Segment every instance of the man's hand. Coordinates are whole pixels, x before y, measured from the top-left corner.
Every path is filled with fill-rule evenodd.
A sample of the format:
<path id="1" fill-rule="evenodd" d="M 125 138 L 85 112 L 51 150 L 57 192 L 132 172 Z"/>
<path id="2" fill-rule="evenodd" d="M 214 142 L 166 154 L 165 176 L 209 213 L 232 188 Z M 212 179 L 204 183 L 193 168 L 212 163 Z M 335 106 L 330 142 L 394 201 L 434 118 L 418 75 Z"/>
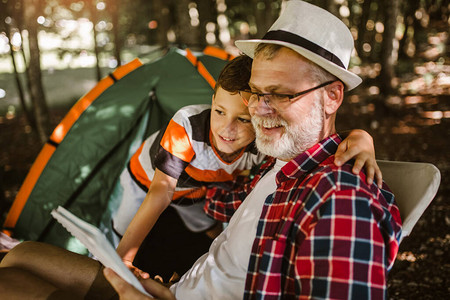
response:
<path id="1" fill-rule="evenodd" d="M 372 137 L 364 130 L 352 130 L 348 137 L 342 141 L 337 150 L 335 156 L 335 165 L 340 166 L 349 160 L 353 158 L 355 161 L 352 172 L 357 175 L 364 166 L 366 173 L 367 183 L 372 185 L 375 175 L 378 187 L 382 187 L 382 174 L 376 162 L 375 155 L 375 151 Z"/>
<path id="2" fill-rule="evenodd" d="M 147 279 L 150 277 L 149 274 L 141 270 L 133 265 L 131 261 L 123 259 L 124 264 L 127 266 L 138 279 Z"/>
<path id="3" fill-rule="evenodd" d="M 168 288 L 153 280 L 149 278 L 140 280 L 141 283 L 146 291 L 151 294 L 154 298 L 148 296 L 143 294 L 130 284 L 124 280 L 111 269 L 106 267 L 103 272 L 105 277 L 116 291 L 118 294 L 121 300 L 143 300 L 152 299 L 171 300 L 175 300 L 175 297 Z"/>

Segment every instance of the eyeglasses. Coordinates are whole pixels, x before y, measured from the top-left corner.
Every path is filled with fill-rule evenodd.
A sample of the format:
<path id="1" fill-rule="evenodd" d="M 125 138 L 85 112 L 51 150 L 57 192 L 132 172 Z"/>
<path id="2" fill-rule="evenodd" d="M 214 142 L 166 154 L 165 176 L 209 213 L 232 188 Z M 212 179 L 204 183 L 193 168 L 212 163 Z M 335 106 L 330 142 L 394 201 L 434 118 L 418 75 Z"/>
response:
<path id="1" fill-rule="evenodd" d="M 321 84 L 312 88 L 306 90 L 295 94 L 289 94 L 267 93 L 259 93 L 246 90 L 247 91 L 238 91 L 243 100 L 244 104 L 250 108 L 256 107 L 260 100 L 263 99 L 267 106 L 273 109 L 280 111 L 284 110 L 288 108 L 289 104 L 299 100 L 299 99 L 294 100 L 294 99 L 304 95 L 318 89 L 326 86 L 336 81 L 337 80 L 328 81 Z"/>

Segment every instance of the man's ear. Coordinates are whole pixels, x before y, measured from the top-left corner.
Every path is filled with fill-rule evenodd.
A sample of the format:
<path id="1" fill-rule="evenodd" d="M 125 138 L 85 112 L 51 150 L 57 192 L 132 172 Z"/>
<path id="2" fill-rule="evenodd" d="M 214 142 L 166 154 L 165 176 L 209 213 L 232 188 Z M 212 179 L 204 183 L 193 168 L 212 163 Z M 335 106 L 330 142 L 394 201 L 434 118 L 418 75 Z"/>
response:
<path id="1" fill-rule="evenodd" d="M 344 86 L 342 82 L 341 81 L 337 81 L 332 83 L 326 88 L 327 97 L 325 97 L 324 106 L 324 107 L 326 114 L 330 115 L 335 113 L 342 103 L 344 96 Z"/>

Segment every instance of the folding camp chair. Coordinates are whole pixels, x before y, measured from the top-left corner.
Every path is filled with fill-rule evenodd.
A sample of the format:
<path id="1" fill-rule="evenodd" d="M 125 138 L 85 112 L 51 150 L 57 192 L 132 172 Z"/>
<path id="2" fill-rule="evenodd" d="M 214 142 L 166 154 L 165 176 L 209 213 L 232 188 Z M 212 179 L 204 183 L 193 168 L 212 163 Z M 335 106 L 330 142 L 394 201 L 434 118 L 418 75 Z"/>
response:
<path id="1" fill-rule="evenodd" d="M 404 237 L 408 236 L 420 217 L 431 202 L 438 191 L 441 177 L 439 169 L 430 163 L 423 163 L 390 161 L 378 160 L 377 162 L 383 174 L 383 179 L 393 192 L 402 218 L 403 224 L 400 243 Z"/>

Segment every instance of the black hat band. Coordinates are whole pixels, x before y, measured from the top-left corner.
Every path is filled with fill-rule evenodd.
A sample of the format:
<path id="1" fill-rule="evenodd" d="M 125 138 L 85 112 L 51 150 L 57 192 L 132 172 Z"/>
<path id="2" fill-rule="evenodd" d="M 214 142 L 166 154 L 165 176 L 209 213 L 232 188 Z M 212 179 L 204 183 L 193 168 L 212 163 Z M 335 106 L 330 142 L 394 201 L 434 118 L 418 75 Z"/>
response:
<path id="1" fill-rule="evenodd" d="M 344 65 L 340 59 L 335 55 L 327 50 L 316 44 L 302 37 L 292 33 L 282 30 L 276 30 L 274 31 L 270 31 L 266 33 L 262 39 L 265 40 L 274 40 L 278 41 L 287 42 L 291 44 L 297 45 L 306 49 L 320 56 L 337 65 L 342 68 L 346 69 Z"/>

